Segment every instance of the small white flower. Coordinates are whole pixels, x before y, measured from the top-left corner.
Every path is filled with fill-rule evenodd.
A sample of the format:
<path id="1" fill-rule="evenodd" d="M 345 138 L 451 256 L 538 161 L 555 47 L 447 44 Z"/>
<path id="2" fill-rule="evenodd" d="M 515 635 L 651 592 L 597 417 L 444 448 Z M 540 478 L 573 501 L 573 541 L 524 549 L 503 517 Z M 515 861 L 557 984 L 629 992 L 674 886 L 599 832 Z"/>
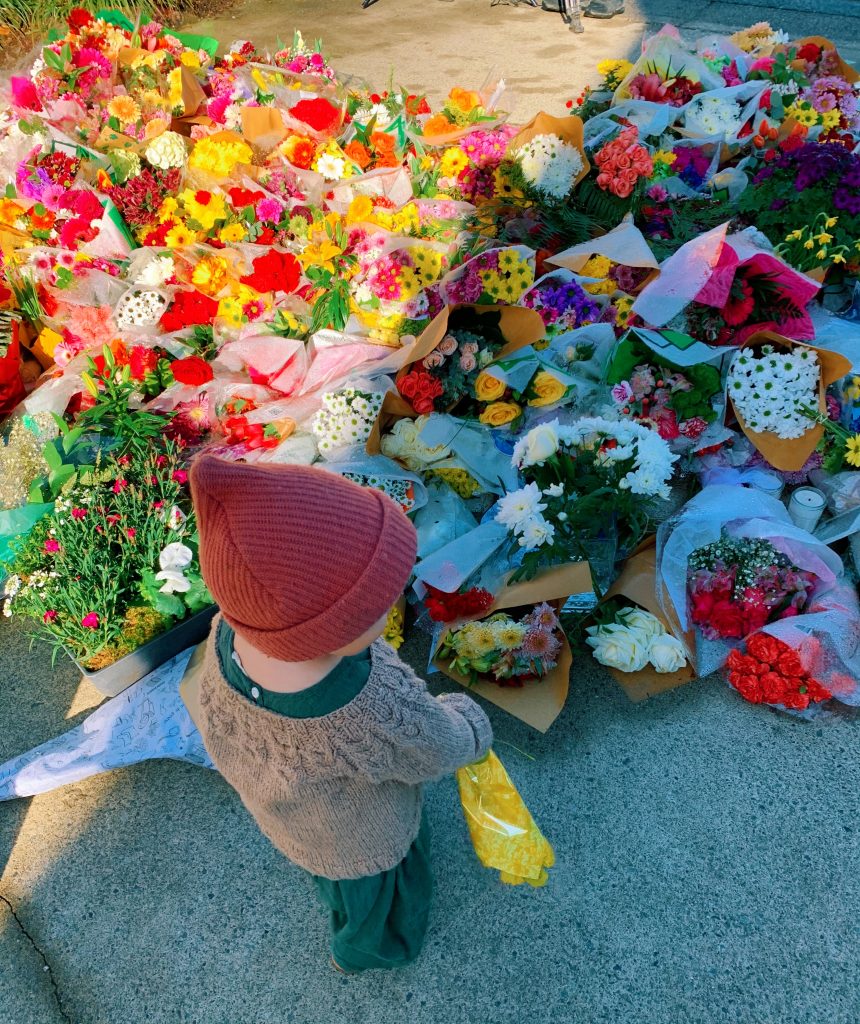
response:
<path id="1" fill-rule="evenodd" d="M 497 507 L 496 520 L 516 534 L 521 532 L 527 522 L 537 516 L 548 507 L 541 501 L 542 493 L 537 484 L 532 482 L 519 490 L 507 494 L 500 499 Z"/>
<path id="2" fill-rule="evenodd" d="M 185 593 L 189 591 L 191 586 L 190 582 L 182 573 L 177 570 L 171 569 L 161 571 L 155 575 L 155 579 L 159 581 L 164 581 L 162 586 L 159 591 L 167 594 L 180 593 Z"/>
<path id="3" fill-rule="evenodd" d="M 563 495 L 564 491 L 564 485 L 557 483 L 545 488 L 543 492 L 547 497 L 559 497 Z"/>
<path id="4" fill-rule="evenodd" d="M 343 177 L 346 165 L 343 159 L 328 153 L 324 153 L 317 159 L 316 170 L 327 180 L 338 180 Z"/>

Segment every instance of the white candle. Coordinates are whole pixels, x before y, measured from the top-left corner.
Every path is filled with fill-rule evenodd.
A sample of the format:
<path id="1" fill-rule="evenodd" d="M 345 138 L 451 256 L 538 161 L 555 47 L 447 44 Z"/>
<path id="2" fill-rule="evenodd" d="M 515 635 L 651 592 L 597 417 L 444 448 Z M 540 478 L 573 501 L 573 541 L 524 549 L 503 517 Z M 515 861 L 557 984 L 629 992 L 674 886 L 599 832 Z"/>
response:
<path id="1" fill-rule="evenodd" d="M 810 532 L 814 530 L 820 519 L 825 506 L 825 496 L 821 490 L 811 487 L 800 487 L 792 492 L 788 507 L 789 514 L 795 525 Z"/>
<path id="2" fill-rule="evenodd" d="M 758 472 L 751 482 L 753 487 L 773 497 L 778 499 L 782 492 L 784 485 L 782 478 L 775 474 Z"/>

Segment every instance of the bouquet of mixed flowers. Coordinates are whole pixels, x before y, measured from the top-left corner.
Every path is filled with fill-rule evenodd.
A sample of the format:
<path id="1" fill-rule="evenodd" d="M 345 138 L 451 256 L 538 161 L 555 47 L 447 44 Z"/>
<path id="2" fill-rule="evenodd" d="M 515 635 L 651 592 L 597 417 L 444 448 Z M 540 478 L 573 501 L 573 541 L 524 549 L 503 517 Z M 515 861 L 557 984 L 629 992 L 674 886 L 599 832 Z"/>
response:
<path id="1" fill-rule="evenodd" d="M 557 657 L 562 645 L 559 620 L 553 608 L 544 602 L 522 616 L 503 611 L 482 620 L 470 622 L 447 633 L 436 653 L 436 659 L 473 683 L 491 680 L 501 686 L 521 686 L 530 681 L 542 678 L 557 665 Z"/>
<path id="2" fill-rule="evenodd" d="M 153 447 L 140 439 L 99 459 L 91 471 L 79 474 L 78 482 L 58 498 L 53 511 L 39 521 L 17 550 L 5 588 L 5 615 L 19 615 L 39 621 L 38 635 L 52 644 L 55 651 L 65 650 L 87 670 L 102 669 L 183 619 L 213 603 L 200 576 L 193 512 L 186 487 L 187 477 L 172 446 Z"/>
<path id="3" fill-rule="evenodd" d="M 801 614 L 817 581 L 813 573 L 801 569 L 765 539 L 739 538 L 724 534 L 719 541 L 704 546 L 693 552 L 688 561 L 688 591 L 691 619 L 706 639 L 742 639 L 769 622 Z"/>

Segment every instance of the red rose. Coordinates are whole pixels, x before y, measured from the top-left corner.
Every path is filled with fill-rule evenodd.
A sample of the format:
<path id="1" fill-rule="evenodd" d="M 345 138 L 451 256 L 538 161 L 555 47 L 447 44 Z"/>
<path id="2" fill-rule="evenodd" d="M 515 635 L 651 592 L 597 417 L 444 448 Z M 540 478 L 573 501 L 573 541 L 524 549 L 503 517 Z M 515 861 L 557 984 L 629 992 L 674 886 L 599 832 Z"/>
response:
<path id="1" fill-rule="evenodd" d="M 175 360 L 171 363 L 170 368 L 176 381 L 186 385 L 198 386 L 212 380 L 214 376 L 211 366 L 199 356 L 190 356 L 185 358 Z"/>
<path id="2" fill-rule="evenodd" d="M 142 345 L 132 346 L 129 358 L 129 366 L 133 380 L 143 380 L 147 373 L 154 372 L 158 361 L 158 357 L 154 349 Z"/>
<path id="3" fill-rule="evenodd" d="M 444 390 L 441 382 L 425 370 L 416 369 L 409 372 L 397 382 L 398 389 L 403 397 L 407 399 L 419 415 L 434 412 L 435 399 L 441 396 Z"/>
<path id="4" fill-rule="evenodd" d="M 300 101 L 289 110 L 291 115 L 306 124 L 316 132 L 326 132 L 337 128 L 341 120 L 341 109 L 334 106 L 324 98 L 319 97 Z"/>

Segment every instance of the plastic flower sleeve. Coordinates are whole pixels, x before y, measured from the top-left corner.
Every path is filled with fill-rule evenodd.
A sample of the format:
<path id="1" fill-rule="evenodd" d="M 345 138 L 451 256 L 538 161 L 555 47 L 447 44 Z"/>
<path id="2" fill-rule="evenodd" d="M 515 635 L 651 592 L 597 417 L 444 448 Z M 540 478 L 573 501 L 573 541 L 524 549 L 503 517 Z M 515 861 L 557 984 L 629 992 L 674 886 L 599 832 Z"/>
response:
<path id="1" fill-rule="evenodd" d="M 455 593 L 469 580 L 477 575 L 480 569 L 509 543 L 509 534 L 506 527 L 491 521 L 483 524 L 436 550 L 417 564 L 414 569 L 415 581 L 412 589 L 422 598 L 426 592 L 426 583 L 446 593 Z M 500 583 L 506 572 L 507 566 L 496 573 L 496 587 Z M 493 591 L 497 588 L 487 585 L 486 589 Z"/>
<path id="2" fill-rule="evenodd" d="M 423 560 L 441 548 L 477 527 L 477 522 L 461 497 L 444 484 L 431 480 L 427 485 L 428 502 L 417 511 L 413 521 L 418 535 L 417 558 Z"/>
<path id="3" fill-rule="evenodd" d="M 738 486 L 710 485 L 689 501 L 680 514 L 660 525 L 657 535 L 657 592 L 664 615 L 679 638 L 685 643 L 689 656 L 699 675 L 706 675 L 723 665 L 733 644 L 730 640 L 709 640 L 695 632 L 689 615 L 687 592 L 688 562 L 693 552 L 720 539 L 723 529 L 727 528 L 732 536 L 767 540 L 802 570 L 814 573 L 819 579 L 811 598 L 816 598 L 820 590 L 831 587 L 843 574 L 841 559 L 824 544 L 792 523 L 785 507 L 779 500 L 754 489 Z"/>
<path id="4" fill-rule="evenodd" d="M 645 41 L 642 54 L 619 85 L 613 97 L 613 106 L 620 104 L 632 98 L 630 83 L 639 75 L 655 72 L 664 80 L 683 75 L 687 79 L 701 83 L 703 89 L 708 91 L 724 87 L 724 80 L 701 59 L 693 54 L 682 44 L 678 38 L 671 35 L 658 33 Z"/>
<path id="5" fill-rule="evenodd" d="M 659 264 L 643 235 L 634 224 L 632 215 L 627 214 L 617 226 L 605 234 L 575 245 L 547 258 L 546 263 L 579 273 L 592 256 L 601 255 L 618 264 L 633 267 L 645 267 L 657 270 Z"/>
<path id="6" fill-rule="evenodd" d="M 553 848 L 543 835 L 498 757 L 491 750 L 483 760 L 458 769 L 456 775 L 461 802 L 469 831 L 477 856 L 485 867 L 499 871 L 502 883 L 517 885 L 525 882 L 534 887 L 543 886 L 548 879 L 547 871 L 555 862 Z"/>
<path id="7" fill-rule="evenodd" d="M 464 421 L 446 414 L 434 414 L 427 421 L 420 433 L 420 440 L 429 447 L 444 446 L 450 448 L 456 464 L 462 466 L 481 486 L 483 492 L 500 494 L 517 488 L 517 474 L 510 461 L 510 457 L 496 446 L 493 432 L 483 425 Z M 450 467 L 452 462 L 446 460 L 431 468 Z"/>

